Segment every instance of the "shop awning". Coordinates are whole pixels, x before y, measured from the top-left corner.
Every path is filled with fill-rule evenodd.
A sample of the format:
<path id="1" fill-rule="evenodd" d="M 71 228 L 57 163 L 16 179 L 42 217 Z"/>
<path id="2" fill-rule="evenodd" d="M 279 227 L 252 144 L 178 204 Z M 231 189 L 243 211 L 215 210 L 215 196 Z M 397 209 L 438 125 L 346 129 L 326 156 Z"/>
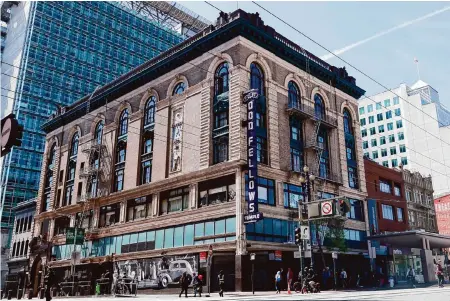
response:
<path id="1" fill-rule="evenodd" d="M 422 249 L 424 245 L 424 240 L 429 241 L 429 248 L 432 249 L 442 248 L 446 248 L 450 247 L 450 236 L 433 233 L 423 231 L 411 230 L 413 231 L 398 232 L 379 235 L 374 235 L 366 238 L 369 240 L 374 241 L 378 241 L 384 245 L 389 245 L 393 247 L 416 248 Z"/>

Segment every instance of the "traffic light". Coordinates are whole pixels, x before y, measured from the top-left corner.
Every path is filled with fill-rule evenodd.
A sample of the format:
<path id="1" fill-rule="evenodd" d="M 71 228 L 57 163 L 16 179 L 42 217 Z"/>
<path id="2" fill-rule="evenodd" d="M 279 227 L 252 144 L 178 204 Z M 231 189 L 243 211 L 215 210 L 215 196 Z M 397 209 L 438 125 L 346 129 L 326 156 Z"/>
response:
<path id="1" fill-rule="evenodd" d="M 20 146 L 22 142 L 21 140 L 23 135 L 23 126 L 19 125 L 17 120 L 14 114 L 10 114 L 1 120 L 1 128 L 2 136 L 1 138 L 2 156 L 6 154 L 10 151 L 13 146 Z"/>
<path id="2" fill-rule="evenodd" d="M 299 228 L 295 228 L 295 244 L 300 245 L 301 243 L 301 229 Z"/>
<path id="3" fill-rule="evenodd" d="M 350 211 L 350 207 L 347 199 L 343 198 L 338 200 L 338 214 L 341 216 L 346 216 L 346 214 Z"/>

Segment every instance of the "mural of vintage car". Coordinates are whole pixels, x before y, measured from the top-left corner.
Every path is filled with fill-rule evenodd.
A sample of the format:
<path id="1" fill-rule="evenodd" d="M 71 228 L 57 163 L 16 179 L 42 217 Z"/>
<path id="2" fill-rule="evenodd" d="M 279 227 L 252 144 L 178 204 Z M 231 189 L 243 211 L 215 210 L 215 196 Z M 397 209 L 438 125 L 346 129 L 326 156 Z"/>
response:
<path id="1" fill-rule="evenodd" d="M 159 278 L 161 287 L 166 288 L 171 284 L 178 284 L 184 272 L 186 272 L 190 277 L 192 282 L 194 272 L 190 263 L 186 260 L 175 260 L 170 263 L 168 269 L 164 269 L 159 271 L 158 278 Z"/>

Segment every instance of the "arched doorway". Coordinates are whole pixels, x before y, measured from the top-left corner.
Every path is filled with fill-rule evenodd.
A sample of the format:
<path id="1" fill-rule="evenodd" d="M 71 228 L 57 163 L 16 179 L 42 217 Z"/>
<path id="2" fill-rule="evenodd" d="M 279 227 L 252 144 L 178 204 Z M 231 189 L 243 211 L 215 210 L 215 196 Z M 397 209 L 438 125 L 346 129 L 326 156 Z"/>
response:
<path id="1" fill-rule="evenodd" d="M 38 255 L 34 260 L 31 269 L 31 276 L 30 278 L 31 282 L 31 286 L 33 289 L 33 295 L 36 297 L 38 294 L 38 289 L 40 285 L 43 271 L 42 270 L 42 260 L 40 256 Z"/>

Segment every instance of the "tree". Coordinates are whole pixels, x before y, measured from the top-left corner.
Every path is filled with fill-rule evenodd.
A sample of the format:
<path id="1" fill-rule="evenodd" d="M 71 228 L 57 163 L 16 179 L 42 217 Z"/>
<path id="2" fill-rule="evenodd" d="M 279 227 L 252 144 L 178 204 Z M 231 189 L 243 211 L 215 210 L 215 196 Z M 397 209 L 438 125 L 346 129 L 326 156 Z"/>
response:
<path id="1" fill-rule="evenodd" d="M 316 238 L 321 256 L 322 260 L 323 266 L 326 266 L 322 245 L 323 244 L 327 246 L 328 248 L 345 252 L 347 251 L 347 247 L 345 242 L 344 227 L 345 220 L 340 218 L 332 218 L 328 219 L 318 220 L 314 222 L 315 227 L 316 231 Z"/>

